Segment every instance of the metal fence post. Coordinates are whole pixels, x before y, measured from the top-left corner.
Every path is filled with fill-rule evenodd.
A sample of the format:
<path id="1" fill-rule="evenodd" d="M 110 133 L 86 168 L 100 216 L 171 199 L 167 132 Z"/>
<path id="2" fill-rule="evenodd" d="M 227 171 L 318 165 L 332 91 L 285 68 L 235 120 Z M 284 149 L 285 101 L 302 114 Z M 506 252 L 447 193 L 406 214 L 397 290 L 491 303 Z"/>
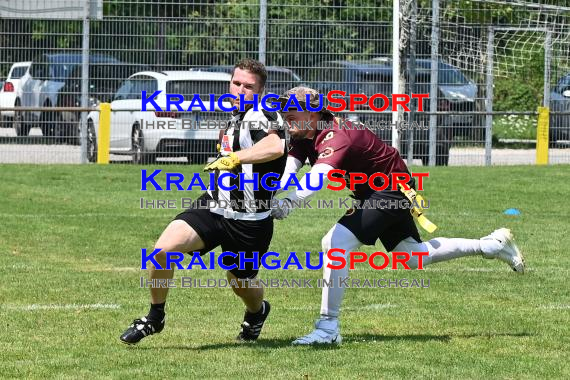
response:
<path id="1" fill-rule="evenodd" d="M 438 63 L 440 30 L 439 21 L 439 0 L 432 0 L 432 22 L 431 45 L 431 68 L 430 91 L 430 113 L 431 111 L 429 122 L 429 161 L 428 159 L 429 166 L 435 166 L 436 162 L 437 119 L 437 115 L 433 112 L 437 112 L 438 92 Z"/>
<path id="2" fill-rule="evenodd" d="M 259 61 L 264 64 L 266 63 L 266 50 L 267 28 L 267 0 L 260 0 L 259 28 Z"/>
<path id="3" fill-rule="evenodd" d="M 415 90 L 416 78 L 416 37 L 417 29 L 416 31 L 417 17 L 417 0 L 412 0 L 411 6 L 410 35 L 409 39 L 410 41 L 410 51 L 409 84 L 410 93 L 413 94 Z M 413 103 L 411 106 L 409 116 L 409 122 L 407 131 L 408 143 L 407 162 L 408 166 L 413 165 L 414 149 L 414 131 L 413 124 L 415 120 L 415 114 L 416 108 Z"/>
<path id="4" fill-rule="evenodd" d="M 543 107 L 550 107 L 550 82 L 551 72 L 552 50 L 552 31 L 548 30 L 546 33 L 545 46 L 545 56 L 544 79 L 544 92 Z"/>
<path id="5" fill-rule="evenodd" d="M 485 136 L 485 165 L 490 166 L 491 164 L 492 139 L 493 107 L 493 77 L 494 55 L 494 28 L 490 26 L 488 30 L 487 53 L 486 85 L 486 96 L 485 107 L 486 111 Z"/>
<path id="6" fill-rule="evenodd" d="M 399 20 L 400 14 L 400 0 L 393 0 L 392 41 L 392 59 L 393 63 L 392 68 L 392 94 L 400 94 L 400 51 L 400 24 Z M 400 141 L 399 130 L 397 127 L 401 107 L 399 105 L 396 111 L 392 111 L 392 146 L 398 150 L 400 150 Z"/>
<path id="7" fill-rule="evenodd" d="M 82 60 L 81 83 L 81 107 L 88 107 L 89 75 L 89 53 L 90 15 L 90 0 L 85 0 L 84 9 L 85 7 L 85 12 L 83 20 L 83 28 L 82 32 L 83 36 L 82 47 Z M 87 153 L 87 112 L 83 111 L 80 114 L 80 128 L 81 158 L 81 163 L 83 164 L 88 162 Z"/>

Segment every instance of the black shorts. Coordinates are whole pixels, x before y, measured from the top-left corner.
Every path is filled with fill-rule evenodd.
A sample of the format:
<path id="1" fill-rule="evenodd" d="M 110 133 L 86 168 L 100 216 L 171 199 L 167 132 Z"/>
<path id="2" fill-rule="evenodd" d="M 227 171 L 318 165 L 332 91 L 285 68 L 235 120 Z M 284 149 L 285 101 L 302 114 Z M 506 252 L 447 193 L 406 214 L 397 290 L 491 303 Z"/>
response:
<path id="1" fill-rule="evenodd" d="M 271 217 L 256 221 L 251 221 L 228 219 L 220 215 L 213 213 L 208 208 L 198 208 L 197 203 L 213 199 L 206 193 L 193 202 L 190 208 L 176 216 L 174 220 L 183 220 L 195 230 L 205 244 L 205 248 L 199 251 L 203 255 L 221 245 L 222 251 L 216 252 L 217 256 L 226 250 L 238 254 L 239 250 L 245 252 L 244 258 L 254 258 L 253 252 L 257 250 L 259 259 L 257 267 L 260 268 L 262 255 L 266 253 L 269 247 L 273 232 L 273 221 Z M 239 257 L 224 256 L 223 264 L 227 266 L 236 265 L 230 272 L 238 278 L 256 278 L 258 271 L 251 262 L 246 262 L 243 269 L 239 270 Z"/>
<path id="2" fill-rule="evenodd" d="M 398 208 L 389 207 L 385 208 L 361 208 L 349 209 L 345 215 L 337 222 L 346 227 L 363 243 L 367 245 L 374 245 L 377 239 L 380 239 L 386 250 L 390 253 L 397 246 L 399 242 L 406 238 L 411 237 L 420 243 L 421 239 L 419 233 L 409 208 Z M 388 205 L 390 201 L 395 202 L 408 200 L 402 192 L 389 190 L 387 191 L 378 191 L 373 193 L 367 198 L 372 201 L 381 200 Z M 364 204 L 365 199 L 361 199 L 361 205 Z"/>

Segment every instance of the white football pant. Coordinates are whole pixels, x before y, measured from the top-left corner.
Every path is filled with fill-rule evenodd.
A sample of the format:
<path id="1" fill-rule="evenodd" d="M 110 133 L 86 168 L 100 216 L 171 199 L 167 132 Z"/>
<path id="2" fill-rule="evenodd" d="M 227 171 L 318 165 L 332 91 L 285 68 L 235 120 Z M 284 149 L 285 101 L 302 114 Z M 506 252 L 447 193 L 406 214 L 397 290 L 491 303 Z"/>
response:
<path id="1" fill-rule="evenodd" d="M 321 314 L 322 318 L 338 318 L 345 288 L 339 286 L 339 278 L 348 277 L 348 263 L 344 268 L 337 270 L 328 269 L 327 265 L 330 261 L 327 256 L 328 250 L 332 248 L 343 249 L 347 252 L 357 250 L 362 244 L 350 230 L 340 224 L 335 224 L 322 239 L 322 248 L 324 253 L 323 266 L 324 264 L 323 279 L 328 283 L 332 280 L 333 287 L 324 286 L 322 291 Z M 446 261 L 466 256 L 478 255 L 495 251 L 500 248 L 500 244 L 494 240 L 488 240 L 453 238 L 435 238 L 425 242 L 417 242 L 410 237 L 403 240 L 395 247 L 393 251 L 408 252 L 429 252 L 429 256 L 423 256 L 423 266 L 434 263 Z M 418 257 L 414 256 L 406 263 L 414 270 L 418 265 Z M 332 256 L 341 256 L 341 253 L 332 253 Z"/>

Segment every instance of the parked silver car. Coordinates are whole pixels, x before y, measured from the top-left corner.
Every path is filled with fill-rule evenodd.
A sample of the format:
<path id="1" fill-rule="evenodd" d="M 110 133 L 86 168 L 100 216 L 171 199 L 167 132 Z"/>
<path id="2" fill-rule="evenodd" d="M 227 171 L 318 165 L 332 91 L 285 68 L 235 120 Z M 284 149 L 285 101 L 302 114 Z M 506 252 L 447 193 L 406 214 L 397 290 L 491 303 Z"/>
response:
<path id="1" fill-rule="evenodd" d="M 80 107 L 81 85 L 81 66 L 82 58 L 81 54 L 64 54 L 42 54 L 33 61 L 30 70 L 30 78 L 23 84 L 21 97 L 16 100 L 17 104 L 26 107 Z M 115 92 L 123 80 L 140 68 L 120 61 L 111 56 L 97 54 L 89 56 L 89 84 L 88 93 L 91 107 L 96 105 L 100 101 L 108 101 Z M 44 136 L 54 136 L 60 138 L 71 138 L 76 139 L 79 135 L 79 112 L 47 112 L 33 111 L 21 112 L 22 127 L 22 135 L 27 135 L 31 127 L 38 124 Z"/>
<path id="2" fill-rule="evenodd" d="M 570 112 L 570 73 L 561 78 L 550 94 L 551 99 L 550 106 L 550 110 L 553 112 Z M 563 142 L 570 143 L 570 114 L 562 115 L 557 115 L 553 114 L 550 118 L 549 140 L 551 146 L 555 146 Z"/>

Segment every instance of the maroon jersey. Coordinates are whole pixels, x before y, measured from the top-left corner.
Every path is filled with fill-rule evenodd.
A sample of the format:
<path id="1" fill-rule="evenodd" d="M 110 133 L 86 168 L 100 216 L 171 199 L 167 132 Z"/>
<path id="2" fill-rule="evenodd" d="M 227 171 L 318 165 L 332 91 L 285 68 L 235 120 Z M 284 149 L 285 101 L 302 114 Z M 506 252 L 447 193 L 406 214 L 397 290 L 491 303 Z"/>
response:
<path id="1" fill-rule="evenodd" d="M 344 170 L 348 173 L 365 173 L 368 177 L 377 172 L 386 174 L 390 178 L 391 173 L 409 173 L 406 165 L 396 149 L 386 144 L 367 128 L 358 129 L 348 121 L 340 129 L 336 118 L 332 129 L 318 130 L 313 140 L 306 139 L 298 140 L 291 139 L 289 155 L 298 159 L 303 163 L 307 158 L 312 166 L 320 163 L 327 164 L 336 169 Z M 354 194 L 356 198 L 364 198 L 374 192 L 366 182 L 365 184 L 356 184 Z M 379 177 L 374 184 L 381 186 Z"/>

